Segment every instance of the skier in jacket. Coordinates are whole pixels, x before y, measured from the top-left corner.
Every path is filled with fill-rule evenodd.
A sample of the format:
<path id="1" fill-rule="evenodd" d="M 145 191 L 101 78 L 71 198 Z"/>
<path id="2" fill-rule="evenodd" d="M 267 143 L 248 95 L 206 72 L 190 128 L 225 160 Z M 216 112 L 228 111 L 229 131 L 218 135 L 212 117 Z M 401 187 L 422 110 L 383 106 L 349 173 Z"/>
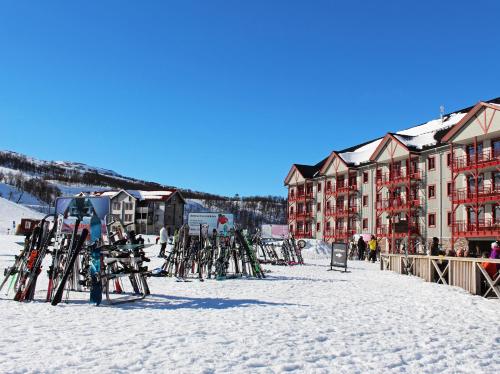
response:
<path id="1" fill-rule="evenodd" d="M 377 245 L 377 241 L 374 235 L 372 235 L 370 241 L 368 242 L 369 250 L 370 250 L 369 257 L 369 261 L 372 261 L 374 264 L 376 261 Z"/>
<path id="2" fill-rule="evenodd" d="M 166 246 L 168 242 L 168 232 L 165 226 L 165 224 L 161 229 L 159 235 L 160 233 L 160 237 L 159 241 L 161 246 L 159 255 L 157 256 L 160 257 L 165 257 L 165 252 Z"/>
<path id="3" fill-rule="evenodd" d="M 363 236 L 360 235 L 357 245 L 358 249 L 358 260 L 364 260 L 365 258 L 366 242 L 364 241 Z"/>

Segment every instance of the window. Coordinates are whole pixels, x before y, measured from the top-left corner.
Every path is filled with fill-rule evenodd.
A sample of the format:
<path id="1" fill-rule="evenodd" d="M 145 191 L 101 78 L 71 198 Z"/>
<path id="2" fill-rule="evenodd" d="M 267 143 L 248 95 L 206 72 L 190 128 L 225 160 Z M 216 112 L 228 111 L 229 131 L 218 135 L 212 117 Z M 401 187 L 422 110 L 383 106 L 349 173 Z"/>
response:
<path id="1" fill-rule="evenodd" d="M 368 172 L 363 172 L 363 183 L 368 183 L 368 178 L 369 180 L 368 173 Z"/>
<path id="2" fill-rule="evenodd" d="M 321 227 L 321 223 L 318 222 L 316 225 L 316 231 L 319 232 Z"/>
<path id="3" fill-rule="evenodd" d="M 452 166 L 451 165 L 451 153 L 447 153 L 446 156 L 446 162 L 448 167 Z"/>
<path id="4" fill-rule="evenodd" d="M 125 214 L 124 218 L 126 222 L 130 222 L 134 219 L 132 219 L 132 215 L 130 214 Z"/>
<path id="5" fill-rule="evenodd" d="M 317 212 L 320 212 L 321 210 L 321 203 L 317 203 Z"/>
<path id="6" fill-rule="evenodd" d="M 431 199 L 435 198 L 436 196 L 436 189 L 435 185 L 432 185 L 428 186 L 428 198 Z"/>
<path id="7" fill-rule="evenodd" d="M 368 195 L 364 195 L 363 198 L 362 203 L 363 201 L 363 206 L 366 207 L 368 206 Z"/>
<path id="8" fill-rule="evenodd" d="M 121 203 L 119 202 L 113 202 L 113 210 L 120 210 L 121 208 Z"/>
<path id="9" fill-rule="evenodd" d="M 434 213 L 430 213 L 432 214 L 428 214 L 428 227 L 435 227 L 436 225 L 436 214 Z"/>
<path id="10" fill-rule="evenodd" d="M 326 186 L 326 190 L 329 191 L 331 190 L 331 181 L 327 181 Z"/>
<path id="11" fill-rule="evenodd" d="M 294 226 L 293 225 L 290 225 L 289 229 L 290 227 L 290 232 L 292 232 L 293 234 L 294 229 L 293 231 Z"/>
<path id="12" fill-rule="evenodd" d="M 328 201 L 326 207 L 327 210 L 330 210 L 331 209 L 331 205 L 330 201 Z"/>
<path id="13" fill-rule="evenodd" d="M 447 225 L 450 226 L 451 226 L 452 220 L 452 214 L 451 212 L 447 212 Z"/>
<path id="14" fill-rule="evenodd" d="M 321 182 L 320 181 L 317 185 L 317 191 L 320 192 L 321 192 L 322 186 Z"/>
<path id="15" fill-rule="evenodd" d="M 435 158 L 433 155 L 432 157 L 428 157 L 428 170 L 434 170 L 435 168 Z"/>
<path id="16" fill-rule="evenodd" d="M 452 195 L 452 182 L 448 182 L 447 185 L 447 195 L 450 196 Z"/>
<path id="17" fill-rule="evenodd" d="M 366 218 L 364 218 L 362 222 L 362 227 L 364 230 L 368 229 L 368 219 Z"/>

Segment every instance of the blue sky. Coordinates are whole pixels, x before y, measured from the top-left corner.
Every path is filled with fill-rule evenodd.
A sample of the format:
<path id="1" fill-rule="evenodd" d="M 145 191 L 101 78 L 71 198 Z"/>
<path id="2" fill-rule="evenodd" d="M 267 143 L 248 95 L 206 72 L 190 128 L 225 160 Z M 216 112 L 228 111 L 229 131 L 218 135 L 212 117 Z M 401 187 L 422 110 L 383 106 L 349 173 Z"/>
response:
<path id="1" fill-rule="evenodd" d="M 44 159 L 77 161 L 111 169 L 130 176 L 186 188 L 229 195 L 284 194 L 283 180 L 292 163 L 316 163 L 335 149 L 341 149 L 438 116 L 441 103 L 449 112 L 500 95 L 499 1 L 419 1 L 182 1 L 1 1 L 0 6 L 0 147 Z"/>

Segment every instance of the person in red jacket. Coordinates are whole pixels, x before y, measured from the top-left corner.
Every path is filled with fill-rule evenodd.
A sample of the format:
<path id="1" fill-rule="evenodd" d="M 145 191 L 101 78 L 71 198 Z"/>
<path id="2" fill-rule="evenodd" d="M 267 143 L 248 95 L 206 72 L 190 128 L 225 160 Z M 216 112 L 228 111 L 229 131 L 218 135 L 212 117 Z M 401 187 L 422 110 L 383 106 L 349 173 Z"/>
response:
<path id="1" fill-rule="evenodd" d="M 487 262 L 483 262 L 482 265 L 483 267 L 487 272 L 490 276 L 491 279 L 495 279 L 500 267 L 499 264 Z M 491 252 L 489 258 L 492 259 L 499 259 L 500 257 L 500 247 L 498 243 L 499 242 L 493 242 L 491 245 Z"/>

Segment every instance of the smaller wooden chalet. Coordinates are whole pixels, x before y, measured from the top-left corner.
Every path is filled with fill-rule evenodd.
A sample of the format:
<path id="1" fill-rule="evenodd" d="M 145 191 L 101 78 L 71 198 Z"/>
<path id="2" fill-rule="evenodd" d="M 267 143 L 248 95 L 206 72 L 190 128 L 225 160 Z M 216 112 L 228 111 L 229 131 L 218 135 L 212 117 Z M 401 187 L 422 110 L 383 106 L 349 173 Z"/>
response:
<path id="1" fill-rule="evenodd" d="M 180 191 L 176 190 L 148 191 L 134 190 L 112 190 L 108 191 L 93 192 L 93 196 L 108 196 L 110 199 L 110 214 L 119 219 L 126 225 L 129 224 L 128 229 L 134 229 L 137 234 L 141 234 L 158 235 L 160 230 L 164 225 L 171 234 L 183 225 L 184 207 L 186 202 Z"/>

